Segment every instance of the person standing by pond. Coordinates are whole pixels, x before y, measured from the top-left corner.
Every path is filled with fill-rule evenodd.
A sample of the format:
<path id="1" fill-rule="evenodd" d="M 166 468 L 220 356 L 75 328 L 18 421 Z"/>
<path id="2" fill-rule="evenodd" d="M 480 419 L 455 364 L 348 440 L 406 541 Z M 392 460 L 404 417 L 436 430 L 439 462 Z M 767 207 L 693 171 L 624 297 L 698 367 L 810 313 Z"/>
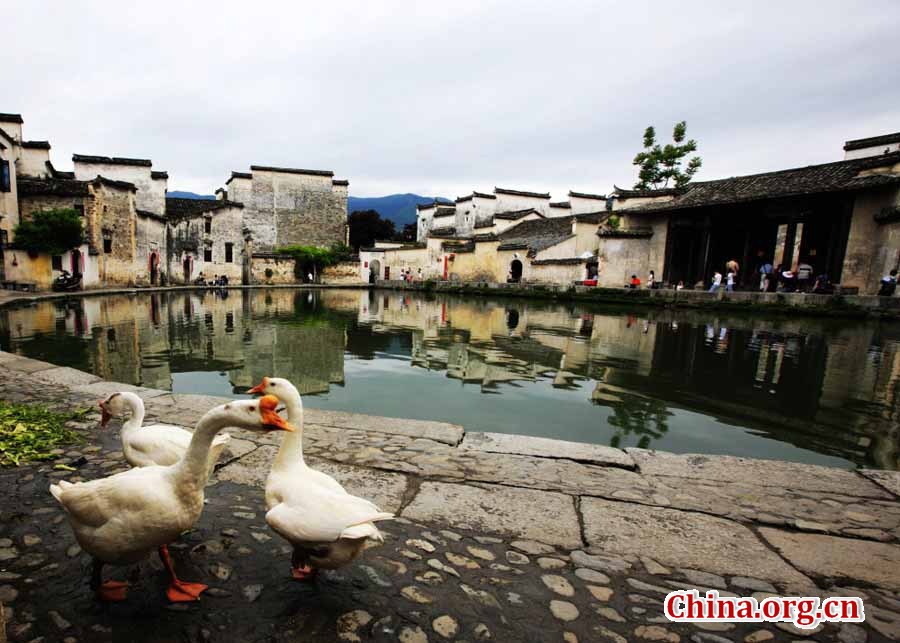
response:
<path id="1" fill-rule="evenodd" d="M 771 280 L 773 269 L 772 263 L 765 259 L 761 259 L 762 262 L 759 268 L 760 281 L 759 292 L 765 292 L 769 290 L 769 281 Z"/>
<path id="2" fill-rule="evenodd" d="M 797 289 L 802 292 L 808 292 L 814 275 L 813 267 L 805 261 L 801 261 L 798 265 L 796 273 L 797 285 Z"/>
<path id="3" fill-rule="evenodd" d="M 739 263 L 734 259 L 730 259 L 726 264 L 726 275 L 729 271 L 734 273 L 736 282 L 739 272 Z"/>
<path id="4" fill-rule="evenodd" d="M 718 291 L 721 285 L 722 281 L 722 276 L 721 272 L 717 271 L 714 274 L 711 286 L 710 287 L 709 292 L 714 293 Z"/>
<path id="5" fill-rule="evenodd" d="M 893 296 L 895 293 L 897 285 L 897 278 L 898 270 L 892 269 L 889 274 L 884 276 L 881 280 L 878 296 Z"/>
<path id="6" fill-rule="evenodd" d="M 631 279 L 629 287 L 632 289 L 636 289 L 640 287 L 641 283 L 640 279 L 638 278 L 636 274 L 631 275 Z"/>
<path id="7" fill-rule="evenodd" d="M 733 292 L 736 278 L 736 274 L 733 270 L 729 270 L 727 274 L 726 281 L 726 292 Z"/>

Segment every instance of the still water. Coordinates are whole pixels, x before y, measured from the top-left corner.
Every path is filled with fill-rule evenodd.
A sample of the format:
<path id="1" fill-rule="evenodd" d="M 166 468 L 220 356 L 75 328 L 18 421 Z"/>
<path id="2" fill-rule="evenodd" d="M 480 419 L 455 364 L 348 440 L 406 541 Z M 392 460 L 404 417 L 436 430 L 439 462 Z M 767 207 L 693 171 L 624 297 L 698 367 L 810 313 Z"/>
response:
<path id="1" fill-rule="evenodd" d="M 266 374 L 290 378 L 302 392 L 309 407 L 458 423 L 470 430 L 527 434 L 624 447 L 635 446 L 685 453 L 727 454 L 849 467 L 861 465 L 898 468 L 898 383 L 900 379 L 900 326 L 880 323 L 717 316 L 713 313 L 618 309 L 485 298 L 468 299 L 381 291 L 270 289 L 221 293 L 201 291 L 84 298 L 0 310 L 0 349 L 89 371 L 107 379 L 180 392 L 240 396 Z"/>

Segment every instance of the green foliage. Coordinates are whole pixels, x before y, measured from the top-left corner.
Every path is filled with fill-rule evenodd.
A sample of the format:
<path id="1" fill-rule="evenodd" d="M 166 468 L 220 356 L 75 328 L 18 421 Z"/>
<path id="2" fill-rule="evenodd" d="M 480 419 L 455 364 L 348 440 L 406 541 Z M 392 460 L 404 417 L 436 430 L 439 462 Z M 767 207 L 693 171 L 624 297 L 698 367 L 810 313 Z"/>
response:
<path id="1" fill-rule="evenodd" d="M 349 231 L 349 239 L 351 247 L 357 250 L 361 247 L 368 247 L 373 245 L 376 240 L 389 240 L 395 237 L 395 227 L 393 221 L 382 219 L 379 213 L 375 210 L 353 211 L 348 217 Z"/>
<path id="2" fill-rule="evenodd" d="M 618 230 L 620 226 L 621 222 L 621 217 L 617 215 L 611 215 L 607 220 L 607 224 L 610 228 L 614 230 Z"/>
<path id="3" fill-rule="evenodd" d="M 274 271 L 270 268 L 266 268 L 264 272 L 265 276 L 267 279 L 271 279 L 274 274 Z"/>
<path id="4" fill-rule="evenodd" d="M 75 209 L 67 208 L 63 208 L 36 212 L 28 219 L 21 221 L 14 230 L 15 246 L 32 253 L 47 253 L 53 255 L 60 255 L 82 244 L 83 236 L 81 216 Z"/>
<path id="5" fill-rule="evenodd" d="M 343 261 L 349 260 L 352 255 L 352 251 L 350 247 L 342 243 L 336 243 L 328 248 L 323 248 L 316 246 L 292 245 L 279 248 L 275 251 L 280 255 L 290 257 L 295 260 L 294 269 L 295 277 L 302 279 L 305 272 L 314 266 L 317 271 L 329 266 L 335 265 Z"/>
<path id="6" fill-rule="evenodd" d="M 66 421 L 83 418 L 89 409 L 65 413 L 58 413 L 40 406 L 17 404 L 0 401 L 0 465 L 6 466 L 13 465 L 17 466 L 24 461 L 39 461 L 53 459 L 52 450 L 65 445 L 83 441 L 82 436 L 77 432 L 64 426 Z"/>
<path id="7" fill-rule="evenodd" d="M 673 127 L 673 143 L 662 146 L 657 143 L 655 129 L 652 125 L 646 128 L 643 139 L 644 150 L 638 153 L 633 160 L 633 164 L 640 166 L 639 181 L 635 184 L 634 189 L 656 189 L 669 187 L 671 181 L 673 187 L 682 187 L 688 184 L 702 165 L 702 157 L 694 156 L 688 160 L 686 168 L 682 169 L 682 163 L 687 156 L 697 150 L 697 142 L 692 139 L 686 141 L 686 121 L 681 121 Z"/>

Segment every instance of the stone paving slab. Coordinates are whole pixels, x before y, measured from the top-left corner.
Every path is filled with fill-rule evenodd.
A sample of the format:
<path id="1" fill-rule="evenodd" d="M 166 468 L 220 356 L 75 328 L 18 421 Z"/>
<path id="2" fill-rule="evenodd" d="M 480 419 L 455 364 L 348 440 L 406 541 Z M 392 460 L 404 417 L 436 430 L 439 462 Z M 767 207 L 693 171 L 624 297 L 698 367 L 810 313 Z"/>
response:
<path id="1" fill-rule="evenodd" d="M 468 432 L 460 444 L 460 448 L 494 453 L 522 455 L 549 458 L 563 458 L 585 463 L 622 467 L 631 469 L 635 467 L 634 460 L 622 450 L 606 446 L 529 436 L 484 432 Z"/>
<path id="2" fill-rule="evenodd" d="M 442 422 L 383 417 L 318 409 L 305 409 L 305 421 L 311 424 L 329 426 L 422 438 L 455 446 L 461 441 L 465 432 L 462 426 Z"/>
<path id="3" fill-rule="evenodd" d="M 12 359 L 6 359 L 3 363 L 4 368 L 24 373 L 34 373 L 40 371 L 58 367 L 56 365 L 38 360 L 20 356 L 16 356 Z"/>
<path id="4" fill-rule="evenodd" d="M 75 387 L 95 383 L 101 381 L 101 378 L 89 373 L 68 367 L 56 367 L 51 369 L 41 370 L 36 372 L 31 375 L 33 379 L 56 386 Z"/>
<path id="5" fill-rule="evenodd" d="M 147 399 L 169 394 L 168 392 L 158 389 L 147 388 L 118 382 L 113 382 L 101 380 L 94 383 L 71 387 L 76 391 L 88 394 L 95 396 L 99 399 L 104 398 L 113 393 L 120 392 L 131 392 L 137 394 L 143 399 Z"/>
<path id="6" fill-rule="evenodd" d="M 852 496 L 893 499 L 888 493 L 870 481 L 853 472 L 840 469 L 808 464 L 717 455 L 713 456 L 700 454 L 680 454 L 631 448 L 625 451 L 634 458 L 642 474 L 675 477 L 693 480 L 710 480 L 733 483 L 740 482 L 755 485 L 780 487 L 786 489 L 834 493 Z"/>
<path id="7" fill-rule="evenodd" d="M 772 528 L 762 527 L 758 532 L 772 545 L 795 567 L 817 578 L 826 577 L 831 580 L 848 580 L 868 583 L 900 592 L 900 546 L 817 534 L 794 533 Z"/>
<path id="8" fill-rule="evenodd" d="M 346 488 L 349 493 L 362 496 L 370 500 L 386 511 L 396 512 L 400 511 L 407 486 L 406 476 L 396 473 L 381 471 L 329 462 L 314 458 L 306 458 L 309 465 L 332 476 Z M 278 449 L 272 445 L 262 445 L 239 459 L 220 468 L 215 474 L 214 479 L 261 487 L 265 487 L 265 482 Z"/>
<path id="9" fill-rule="evenodd" d="M 857 472 L 872 480 L 895 495 L 900 499 L 900 471 L 890 471 L 866 469 L 862 469 Z"/>
<path id="10" fill-rule="evenodd" d="M 578 547 L 582 545 L 579 523 L 572 497 L 557 493 L 499 486 L 478 486 L 433 482 L 427 482 L 422 484 L 414 499 L 402 512 L 402 516 L 415 521 L 453 525 L 461 529 L 512 536 L 567 547 Z"/>
<path id="11" fill-rule="evenodd" d="M 592 551 L 607 553 L 647 556 L 664 565 L 700 570 L 720 575 L 764 578 L 784 588 L 810 588 L 814 586 L 811 580 L 796 570 L 765 546 L 750 529 L 736 522 L 704 514 L 615 502 L 594 498 L 581 498 L 581 507 L 585 536 Z"/>

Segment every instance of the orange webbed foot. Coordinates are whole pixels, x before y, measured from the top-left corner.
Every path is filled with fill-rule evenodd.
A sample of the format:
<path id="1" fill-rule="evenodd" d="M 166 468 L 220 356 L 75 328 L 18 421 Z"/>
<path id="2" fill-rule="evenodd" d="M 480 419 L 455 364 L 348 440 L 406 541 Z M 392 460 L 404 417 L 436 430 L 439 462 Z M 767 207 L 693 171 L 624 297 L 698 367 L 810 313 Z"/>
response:
<path id="1" fill-rule="evenodd" d="M 209 587 L 201 583 L 193 583 L 179 580 L 175 580 L 169 586 L 166 593 L 168 599 L 172 602 L 191 602 L 198 601 L 201 593 Z"/>
<path id="2" fill-rule="evenodd" d="M 100 600 L 106 602 L 120 602 L 126 599 L 128 587 L 128 583 L 124 582 L 110 580 L 103 583 L 97 590 L 97 595 Z"/>

